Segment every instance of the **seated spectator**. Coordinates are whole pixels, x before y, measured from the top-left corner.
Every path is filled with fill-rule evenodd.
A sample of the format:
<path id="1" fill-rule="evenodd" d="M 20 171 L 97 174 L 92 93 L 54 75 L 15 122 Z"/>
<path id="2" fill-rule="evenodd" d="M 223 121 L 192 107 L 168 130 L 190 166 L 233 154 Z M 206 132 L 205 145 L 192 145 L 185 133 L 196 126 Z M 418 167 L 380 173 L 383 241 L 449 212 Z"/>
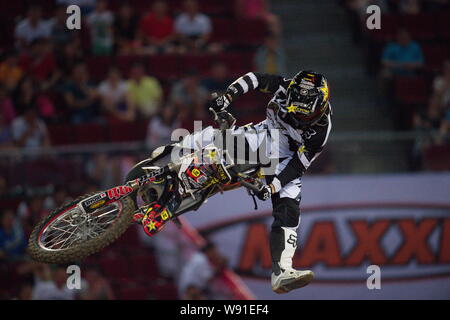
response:
<path id="1" fill-rule="evenodd" d="M 125 55 L 131 54 L 136 52 L 137 43 L 136 42 L 136 36 L 138 29 L 138 17 L 133 8 L 128 2 L 122 3 L 114 20 L 114 34 L 115 42 L 118 54 Z"/>
<path id="2" fill-rule="evenodd" d="M 40 38 L 48 38 L 50 34 L 50 26 L 49 22 L 42 19 L 42 11 L 40 7 L 33 4 L 28 10 L 26 18 L 18 23 L 15 29 L 15 33 L 16 43 L 17 47 L 22 50 L 26 48 L 34 40 Z"/>
<path id="3" fill-rule="evenodd" d="M 22 55 L 19 62 L 25 73 L 32 77 L 40 83 L 40 87 L 44 89 L 52 86 L 56 81 L 59 75 L 56 69 L 55 71 L 56 64 L 52 50 L 51 43 L 46 39 L 34 39 L 30 46 L 30 50 Z"/>
<path id="4" fill-rule="evenodd" d="M 217 45 L 209 44 L 210 37 L 212 32 L 212 27 L 210 18 L 204 14 L 199 12 L 199 6 L 197 0 L 184 0 L 184 11 L 175 19 L 175 32 L 178 40 L 181 45 L 179 49 L 180 53 L 189 52 L 197 52 L 208 51 L 215 52 L 221 50 Z"/>
<path id="5" fill-rule="evenodd" d="M 216 92 L 220 94 L 225 92 L 228 87 L 233 80 L 228 77 L 227 67 L 224 63 L 220 62 L 215 62 L 211 67 L 209 76 L 201 81 L 201 85 L 205 88 L 211 93 Z"/>
<path id="6" fill-rule="evenodd" d="M 48 211 L 49 212 L 53 211 L 55 209 L 60 207 L 66 203 L 70 202 L 72 199 L 69 195 L 66 187 L 62 186 L 56 186 L 54 189 L 53 193 L 51 195 L 47 196 L 43 203 L 44 210 Z"/>
<path id="7" fill-rule="evenodd" d="M 446 112 L 442 121 L 441 120 L 441 125 L 439 129 L 440 136 L 439 137 L 437 142 L 442 144 L 443 143 L 450 144 L 450 135 L 449 137 L 450 131 L 450 107 L 449 107 Z"/>
<path id="8" fill-rule="evenodd" d="M 61 6 L 61 5 L 56 8 L 54 16 L 51 20 L 50 25 L 50 36 L 49 34 L 50 39 L 57 48 L 66 44 L 71 41 L 75 40 L 76 31 L 67 29 L 67 16 L 66 10 L 67 6 Z"/>
<path id="9" fill-rule="evenodd" d="M 117 69 L 113 68 L 109 71 L 107 79 L 100 83 L 97 89 L 101 100 L 101 104 L 104 110 L 115 119 L 126 121 L 135 121 L 135 110 L 128 107 L 126 102 L 127 88 L 127 84 L 121 77 L 120 73 Z"/>
<path id="10" fill-rule="evenodd" d="M 16 116 L 16 110 L 15 110 L 13 102 L 10 96 L 7 91 L 6 87 L 0 84 L 0 114 L 1 114 L 4 125 L 9 126 L 12 122 Z"/>
<path id="11" fill-rule="evenodd" d="M 32 300 L 32 289 L 33 287 L 31 281 L 23 283 L 21 286 L 20 286 L 18 295 L 17 296 L 17 300 Z"/>
<path id="12" fill-rule="evenodd" d="M 50 269 L 49 265 L 41 264 L 37 264 L 34 271 L 35 277 L 35 284 L 32 291 L 32 300 L 75 300 L 76 290 L 69 289 L 67 286 L 67 279 L 68 275 L 65 268 L 61 266 L 57 266 L 56 269 L 52 270 Z"/>
<path id="13" fill-rule="evenodd" d="M 114 300 L 115 298 L 113 291 L 109 282 L 104 276 L 102 276 L 98 268 L 91 267 L 88 271 L 87 269 L 85 280 L 86 279 L 88 285 L 88 289 L 82 294 L 81 298 L 84 300 Z"/>
<path id="14" fill-rule="evenodd" d="M 278 37 L 281 35 L 281 25 L 278 16 L 270 12 L 268 0 L 236 0 L 236 15 L 238 18 L 251 19 L 260 19 L 265 21 L 271 33 Z"/>
<path id="15" fill-rule="evenodd" d="M 138 112 L 138 117 L 148 118 L 157 113 L 159 110 L 163 96 L 163 91 L 157 79 L 146 75 L 145 72 L 145 68 L 143 64 L 137 63 L 131 68 L 130 77 L 127 83 L 127 101 L 128 107 Z"/>
<path id="16" fill-rule="evenodd" d="M 112 12 L 108 10 L 107 0 L 97 0 L 96 8 L 93 12 L 89 14 L 86 20 L 88 25 L 90 29 L 91 35 L 92 53 L 95 55 L 109 55 L 112 53 L 114 42 L 114 35 L 113 30 L 114 16 Z"/>
<path id="17" fill-rule="evenodd" d="M 0 149 L 14 147 L 14 141 L 12 135 L 10 126 L 6 124 L 6 121 L 4 120 L 4 116 L 0 111 Z M 2 183 L 4 183 L 5 182 L 4 177 L 0 177 L 0 198 L 2 195 Z"/>
<path id="18" fill-rule="evenodd" d="M 405 29 L 399 29 L 397 32 L 397 36 L 396 41 L 388 43 L 383 50 L 382 57 L 382 61 L 383 69 L 382 73 L 383 77 L 390 77 L 394 75 L 413 75 L 423 66 L 424 60 L 422 50 L 419 44 L 411 39 L 409 32 Z"/>
<path id="19" fill-rule="evenodd" d="M 64 98 L 69 109 L 70 115 L 70 121 L 73 123 L 91 122 L 95 120 L 98 112 L 97 98 L 98 94 L 93 83 L 91 83 L 86 65 L 82 64 L 78 64 L 73 69 L 71 78 L 64 88 Z"/>
<path id="20" fill-rule="evenodd" d="M 31 194 L 30 197 L 20 203 L 17 209 L 17 214 L 20 220 L 25 231 L 26 235 L 29 235 L 36 224 L 36 223 L 49 214 L 49 211 L 44 208 L 44 200 L 42 196 L 38 194 Z"/>
<path id="21" fill-rule="evenodd" d="M 56 111 L 54 106 L 51 100 L 44 94 L 40 93 L 37 82 L 33 79 L 29 77 L 24 77 L 13 94 L 15 110 L 20 113 L 27 109 L 31 106 L 35 107 L 39 117 L 46 119 L 50 119 L 55 115 Z"/>
<path id="22" fill-rule="evenodd" d="M 280 75 L 287 75 L 286 62 L 286 56 L 284 50 L 280 45 L 277 37 L 271 35 L 266 38 L 264 45 L 259 48 L 256 53 L 255 58 L 255 64 L 258 71 L 264 73 Z"/>
<path id="23" fill-rule="evenodd" d="M 174 27 L 174 23 L 172 18 L 168 13 L 167 2 L 160 0 L 158 0 L 153 3 L 151 11 L 144 15 L 141 19 L 139 26 L 139 31 L 144 53 L 152 54 L 159 53 L 169 53 L 173 51 Z"/>
<path id="24" fill-rule="evenodd" d="M 169 107 L 164 107 L 166 108 L 162 108 L 160 112 L 150 120 L 147 131 L 146 143 L 150 150 L 156 146 L 163 145 L 167 144 L 171 142 L 171 137 L 173 130 L 179 128 L 180 124 L 177 118 L 177 114 L 173 108 Z"/>
<path id="25" fill-rule="evenodd" d="M 447 59 L 443 65 L 443 70 L 442 75 L 436 77 L 433 82 L 433 92 L 431 96 L 430 103 L 430 109 L 437 110 L 438 114 L 444 112 L 450 107 L 450 59 Z"/>
<path id="26" fill-rule="evenodd" d="M 189 287 L 193 286 L 206 296 L 209 294 L 208 289 L 209 284 L 214 278 L 217 275 L 222 271 L 225 264 L 225 260 L 218 252 L 214 244 L 212 243 L 208 243 L 203 246 L 199 252 L 194 253 L 188 261 L 183 267 L 180 275 L 178 287 L 179 289 L 179 297 L 186 297 L 189 293 Z"/>
<path id="27" fill-rule="evenodd" d="M 24 110 L 23 115 L 15 119 L 12 124 L 12 133 L 15 143 L 18 147 L 29 148 L 37 148 L 46 147 L 50 146 L 50 140 L 47 128 L 44 122 L 38 118 L 37 111 L 35 106 L 31 106 Z"/>
<path id="28" fill-rule="evenodd" d="M 63 78 L 67 78 L 70 77 L 71 73 L 75 66 L 83 62 L 83 54 L 80 42 L 76 39 L 66 44 L 56 51 L 56 61 L 58 70 L 60 71 Z"/>
<path id="29" fill-rule="evenodd" d="M 206 118 L 206 105 L 209 99 L 209 92 L 199 84 L 199 76 L 197 71 L 192 69 L 187 71 L 184 77 L 173 86 L 170 95 L 170 105 L 174 106 L 179 113 L 180 117 L 184 119 L 188 117 L 198 119 Z"/>
<path id="30" fill-rule="evenodd" d="M 4 86 L 8 92 L 12 92 L 16 87 L 22 77 L 24 73 L 22 68 L 19 64 L 19 57 L 17 53 L 13 51 L 9 51 L 4 54 L 2 58 L 2 62 L 0 64 L 0 84 Z"/>
<path id="31" fill-rule="evenodd" d="M 22 226 L 12 210 L 4 210 L 1 215 L 0 220 L 0 259 L 4 259 L 13 260 L 21 259 L 25 253 L 27 243 Z"/>

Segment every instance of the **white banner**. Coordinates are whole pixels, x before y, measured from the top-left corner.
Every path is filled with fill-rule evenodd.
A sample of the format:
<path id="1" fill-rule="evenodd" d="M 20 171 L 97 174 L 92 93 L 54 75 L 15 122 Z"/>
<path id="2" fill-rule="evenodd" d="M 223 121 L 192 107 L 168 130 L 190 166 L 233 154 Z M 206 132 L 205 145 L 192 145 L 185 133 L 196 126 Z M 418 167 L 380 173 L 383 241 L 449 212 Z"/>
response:
<path id="1" fill-rule="evenodd" d="M 300 269 L 312 269 L 315 273 L 315 280 L 308 286 L 285 295 L 278 295 L 272 292 L 270 286 L 271 261 L 269 247 L 269 235 L 271 221 L 271 203 L 258 201 L 259 210 L 253 211 L 253 202 L 244 189 L 232 191 L 212 198 L 199 211 L 185 215 L 192 225 L 211 238 L 228 259 L 232 268 L 241 276 L 258 299 L 383 299 L 450 298 L 450 174 L 440 174 L 304 177 L 301 207 L 302 217 L 299 233 L 299 244 L 293 265 Z M 370 274 L 366 268 L 370 265 L 380 266 L 381 289 L 369 290 L 366 284 Z"/>

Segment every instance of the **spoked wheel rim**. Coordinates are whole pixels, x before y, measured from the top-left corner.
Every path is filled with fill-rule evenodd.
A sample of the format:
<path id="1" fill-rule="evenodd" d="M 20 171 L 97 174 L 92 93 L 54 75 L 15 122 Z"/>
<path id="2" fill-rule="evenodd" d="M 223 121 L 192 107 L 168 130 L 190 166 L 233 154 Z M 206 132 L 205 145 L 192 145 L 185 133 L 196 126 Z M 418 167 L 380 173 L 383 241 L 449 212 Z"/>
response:
<path id="1" fill-rule="evenodd" d="M 61 251 L 70 249 L 87 241 L 98 237 L 108 231 L 108 230 L 120 216 L 122 211 L 122 203 L 119 201 L 115 201 L 104 206 L 90 213 L 86 213 L 81 210 L 79 206 L 75 205 L 70 207 L 53 217 L 41 230 L 38 237 L 38 246 L 42 249 L 48 251 Z"/>

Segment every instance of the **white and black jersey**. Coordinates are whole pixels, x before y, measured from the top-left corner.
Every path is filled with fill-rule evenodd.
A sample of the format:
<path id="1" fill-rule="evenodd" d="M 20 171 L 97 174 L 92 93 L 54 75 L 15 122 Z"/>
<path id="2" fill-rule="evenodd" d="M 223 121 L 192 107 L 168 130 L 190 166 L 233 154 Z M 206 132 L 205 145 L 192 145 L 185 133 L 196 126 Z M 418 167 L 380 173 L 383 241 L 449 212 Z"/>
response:
<path id="1" fill-rule="evenodd" d="M 237 97 L 246 93 L 251 90 L 256 90 L 273 95 L 267 107 L 265 125 L 270 129 L 279 129 L 281 133 L 280 148 L 280 155 L 287 154 L 287 150 L 282 149 L 289 149 L 289 153 L 295 152 L 297 156 L 292 156 L 285 168 L 278 174 L 275 183 L 280 183 L 282 187 L 297 178 L 301 177 L 309 166 L 318 156 L 327 142 L 331 128 L 331 106 L 325 115 L 316 123 L 306 130 L 296 129 L 284 122 L 280 116 L 287 112 L 287 89 L 292 79 L 287 79 L 280 76 L 250 72 L 235 80 L 228 88 L 226 92 L 232 96 L 233 100 Z"/>

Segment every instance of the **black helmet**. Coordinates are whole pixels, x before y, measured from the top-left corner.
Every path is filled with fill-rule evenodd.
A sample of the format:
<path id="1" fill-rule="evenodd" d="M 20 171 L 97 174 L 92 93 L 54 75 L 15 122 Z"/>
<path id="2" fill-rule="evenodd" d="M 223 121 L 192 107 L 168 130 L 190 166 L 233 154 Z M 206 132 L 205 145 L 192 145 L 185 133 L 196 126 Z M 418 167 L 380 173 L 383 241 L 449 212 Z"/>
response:
<path id="1" fill-rule="evenodd" d="M 300 71 L 293 79 L 289 85 L 286 93 L 287 95 L 287 106 L 281 109 L 281 119 L 296 129 L 303 129 L 313 125 L 318 122 L 325 113 L 329 107 L 329 93 L 327 81 L 323 75 L 310 71 Z"/>

